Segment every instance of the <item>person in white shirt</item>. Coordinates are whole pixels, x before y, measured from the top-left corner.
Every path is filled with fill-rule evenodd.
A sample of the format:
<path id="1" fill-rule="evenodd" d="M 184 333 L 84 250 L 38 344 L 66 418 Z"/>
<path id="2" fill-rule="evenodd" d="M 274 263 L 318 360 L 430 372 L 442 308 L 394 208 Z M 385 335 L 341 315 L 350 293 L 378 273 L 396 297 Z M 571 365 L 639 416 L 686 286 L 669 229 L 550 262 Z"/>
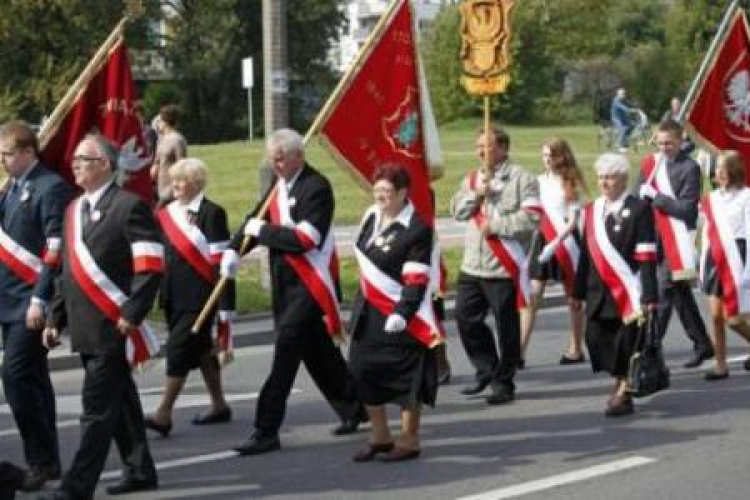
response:
<path id="1" fill-rule="evenodd" d="M 708 295 L 715 359 L 715 367 L 704 375 L 707 382 L 728 379 L 729 373 L 726 358 L 726 324 L 750 343 L 750 326 L 744 317 L 750 310 L 750 268 L 747 264 L 747 240 L 750 229 L 750 190 L 746 185 L 745 162 L 737 151 L 726 151 L 719 156 L 715 174 L 716 189 L 703 198 L 701 207 L 705 220 L 702 239 L 703 245 L 700 270 L 701 290 Z M 745 370 L 750 370 L 750 357 L 744 363 Z"/>

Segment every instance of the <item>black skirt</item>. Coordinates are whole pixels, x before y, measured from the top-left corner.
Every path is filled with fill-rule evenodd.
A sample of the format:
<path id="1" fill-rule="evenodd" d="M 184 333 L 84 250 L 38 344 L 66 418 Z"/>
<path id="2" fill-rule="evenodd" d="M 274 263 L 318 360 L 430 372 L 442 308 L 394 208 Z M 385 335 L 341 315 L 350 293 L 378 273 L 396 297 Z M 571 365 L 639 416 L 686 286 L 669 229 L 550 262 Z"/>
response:
<path id="1" fill-rule="evenodd" d="M 715 262 L 711 252 L 709 251 L 704 263 L 705 269 L 703 269 L 701 274 L 702 278 L 700 285 L 701 291 L 707 295 L 718 297 L 722 297 L 723 293 Z M 741 257 L 744 264 L 746 258 L 746 241 L 742 239 L 735 240 Z"/>
<path id="2" fill-rule="evenodd" d="M 169 331 L 166 347 L 166 370 L 167 376 L 178 377 L 184 377 L 192 370 L 199 367 L 202 359 L 213 347 L 211 332 L 213 325 L 213 316 L 204 322 L 203 327 L 196 335 L 191 332 L 192 326 L 199 315 L 199 312 L 181 312 L 179 313 L 167 313 L 167 319 Z"/>
<path id="3" fill-rule="evenodd" d="M 593 319 L 589 318 L 586 325 L 585 338 L 591 361 L 592 368 L 594 372 L 604 371 L 615 377 L 625 377 L 628 373 L 630 359 L 638 347 L 638 328 L 635 322 L 625 325 L 618 319 Z"/>
<path id="4" fill-rule="evenodd" d="M 538 258 L 547 242 L 541 231 L 537 230 L 532 238 L 531 246 L 529 250 L 529 275 L 532 280 L 545 281 L 564 282 L 564 277 L 562 269 L 557 261 L 556 256 L 553 255 L 550 260 L 545 263 L 539 263 Z M 571 234 L 580 247 L 581 241 L 576 231 Z"/>
<path id="5" fill-rule="evenodd" d="M 353 335 L 349 359 L 349 368 L 356 385 L 357 396 L 362 403 L 373 406 L 388 403 L 395 403 L 407 408 L 417 407 L 423 404 L 434 406 L 437 393 L 437 365 L 434 352 L 417 341 L 408 332 L 385 333 L 383 327 L 385 320 L 381 314 L 366 304 Z"/>

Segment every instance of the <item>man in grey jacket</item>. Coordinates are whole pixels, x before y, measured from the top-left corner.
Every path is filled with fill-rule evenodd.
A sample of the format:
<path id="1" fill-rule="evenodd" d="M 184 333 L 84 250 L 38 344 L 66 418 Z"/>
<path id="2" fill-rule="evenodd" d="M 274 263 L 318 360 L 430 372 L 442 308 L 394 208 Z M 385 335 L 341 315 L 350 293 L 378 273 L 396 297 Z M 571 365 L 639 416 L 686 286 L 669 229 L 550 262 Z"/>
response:
<path id="1" fill-rule="evenodd" d="M 538 222 L 538 216 L 524 209 L 525 205 L 539 200 L 537 178 L 508 160 L 510 138 L 502 129 L 494 128 L 487 135 L 481 131 L 476 142 L 476 153 L 485 168 L 470 172 L 463 181 L 459 191 L 452 200 L 451 208 L 454 218 L 459 221 L 468 221 L 465 238 L 464 255 L 457 286 L 456 319 L 463 346 L 476 371 L 475 382 L 461 390 L 464 395 L 477 395 L 491 384 L 492 394 L 485 399 L 491 405 L 508 403 L 514 399 L 515 387 L 513 380 L 520 357 L 520 331 L 519 294 L 523 295 L 524 283 L 528 278 L 525 268 L 525 251 L 529 239 Z M 490 309 L 495 317 L 499 352 L 495 346 L 491 330 L 484 322 Z"/>

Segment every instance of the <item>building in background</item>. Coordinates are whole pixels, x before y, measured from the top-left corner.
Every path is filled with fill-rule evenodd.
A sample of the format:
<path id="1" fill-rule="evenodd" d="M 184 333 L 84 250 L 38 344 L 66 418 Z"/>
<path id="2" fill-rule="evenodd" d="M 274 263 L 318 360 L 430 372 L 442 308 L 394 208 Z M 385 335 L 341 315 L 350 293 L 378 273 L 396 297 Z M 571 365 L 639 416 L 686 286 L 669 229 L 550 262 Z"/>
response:
<path id="1" fill-rule="evenodd" d="M 348 20 L 348 26 L 342 34 L 338 44 L 334 46 L 330 56 L 332 64 L 337 70 L 342 72 L 346 70 L 357 55 L 375 26 L 391 2 L 390 0 L 349 0 L 344 6 Z M 442 6 L 453 3 L 451 0 L 412 0 L 416 10 L 420 31 L 424 31 L 436 16 Z"/>

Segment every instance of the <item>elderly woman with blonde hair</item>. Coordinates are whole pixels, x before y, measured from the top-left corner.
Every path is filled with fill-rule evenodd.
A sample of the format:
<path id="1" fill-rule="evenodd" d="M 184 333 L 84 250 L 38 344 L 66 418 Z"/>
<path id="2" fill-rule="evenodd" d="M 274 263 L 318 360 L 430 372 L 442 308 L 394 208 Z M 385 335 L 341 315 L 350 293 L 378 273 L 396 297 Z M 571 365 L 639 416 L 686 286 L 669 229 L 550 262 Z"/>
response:
<path id="1" fill-rule="evenodd" d="M 626 156 L 606 152 L 595 161 L 600 196 L 584 208 L 581 252 L 573 293 L 574 305 L 580 308 L 585 304 L 585 338 L 594 372 L 605 371 L 614 378 L 614 385 L 604 413 L 608 418 L 631 414 L 634 410 L 627 379 L 630 358 L 638 347 L 638 321 L 655 310 L 657 298 L 655 230 L 652 209 L 648 203 L 631 195 L 627 189 L 630 166 Z"/>
<path id="2" fill-rule="evenodd" d="M 146 419 L 146 427 L 167 437 L 172 427 L 172 409 L 190 371 L 199 367 L 211 398 L 212 410 L 204 415 L 198 415 L 191 421 L 195 425 L 204 425 L 230 421 L 231 411 L 224 397 L 220 379 L 219 363 L 211 330 L 215 322 L 208 319 L 198 333 L 192 334 L 191 329 L 213 289 L 218 275 L 219 264 L 230 237 L 226 211 L 206 197 L 207 169 L 202 160 L 186 157 L 171 166 L 169 173 L 175 199 L 157 211 L 165 246 L 166 267 L 160 293 L 160 305 L 164 309 L 169 330 L 166 358 L 166 384 L 162 401 L 155 413 Z M 232 282 L 220 300 L 218 315 L 217 342 L 219 350 L 225 352 L 231 348 L 230 321 L 234 314 L 235 290 Z"/>

